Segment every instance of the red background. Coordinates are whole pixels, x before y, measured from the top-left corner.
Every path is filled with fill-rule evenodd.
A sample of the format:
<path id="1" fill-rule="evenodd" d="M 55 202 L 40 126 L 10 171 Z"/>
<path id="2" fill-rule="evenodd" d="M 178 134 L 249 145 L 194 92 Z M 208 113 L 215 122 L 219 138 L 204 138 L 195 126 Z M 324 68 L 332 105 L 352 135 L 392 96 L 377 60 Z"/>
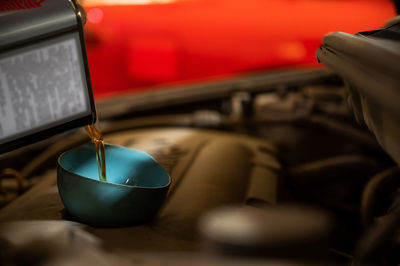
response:
<path id="1" fill-rule="evenodd" d="M 352 33 L 374 29 L 383 25 L 385 21 L 395 15 L 394 5 L 388 0 L 191 0 L 162 4 L 101 6 L 85 5 L 88 20 L 85 29 L 89 64 L 94 91 L 96 98 L 119 92 L 150 89 L 155 85 L 176 82 L 185 82 L 224 75 L 229 75 L 251 71 L 299 66 L 303 67 L 316 66 L 315 52 L 325 34 L 332 31 L 343 31 Z"/>

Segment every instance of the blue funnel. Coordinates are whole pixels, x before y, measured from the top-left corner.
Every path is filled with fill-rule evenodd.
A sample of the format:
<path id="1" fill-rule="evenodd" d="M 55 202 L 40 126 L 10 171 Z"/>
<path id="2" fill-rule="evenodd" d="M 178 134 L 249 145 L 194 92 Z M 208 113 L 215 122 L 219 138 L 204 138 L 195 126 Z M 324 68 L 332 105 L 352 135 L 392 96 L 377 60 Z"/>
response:
<path id="1" fill-rule="evenodd" d="M 58 188 L 62 201 L 68 212 L 75 220 L 96 227 L 117 227 L 128 226 L 148 222 L 154 217 L 165 199 L 170 183 L 170 178 L 165 170 L 148 154 L 141 151 L 113 145 L 105 145 L 107 182 L 99 181 L 97 162 L 94 148 L 92 144 L 86 144 L 61 154 L 58 161 L 57 178 Z"/>

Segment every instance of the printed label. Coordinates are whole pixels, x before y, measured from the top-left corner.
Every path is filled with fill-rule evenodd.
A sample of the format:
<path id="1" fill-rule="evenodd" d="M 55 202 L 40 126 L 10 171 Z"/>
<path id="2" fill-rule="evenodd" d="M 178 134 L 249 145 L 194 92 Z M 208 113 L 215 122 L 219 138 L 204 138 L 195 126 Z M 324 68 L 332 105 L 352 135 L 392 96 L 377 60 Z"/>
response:
<path id="1" fill-rule="evenodd" d="M 6 57 L 0 58 L 0 140 L 5 138 L 50 124 L 66 118 L 74 116 L 88 110 L 87 95 L 86 84 L 82 77 L 80 66 L 80 59 L 78 55 L 78 46 L 75 39 L 61 40 L 57 43 L 34 49 Z"/>

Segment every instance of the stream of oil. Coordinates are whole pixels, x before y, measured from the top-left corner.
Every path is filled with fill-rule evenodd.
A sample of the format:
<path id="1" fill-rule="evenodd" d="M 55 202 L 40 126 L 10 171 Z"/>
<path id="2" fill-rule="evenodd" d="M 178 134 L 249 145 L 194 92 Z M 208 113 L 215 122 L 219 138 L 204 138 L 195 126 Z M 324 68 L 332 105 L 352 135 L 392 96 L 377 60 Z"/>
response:
<path id="1" fill-rule="evenodd" d="M 103 137 L 101 131 L 93 124 L 94 125 L 89 125 L 84 128 L 91 139 L 94 145 L 96 153 L 96 157 L 98 168 L 99 178 L 100 180 L 105 182 L 107 181 L 106 174 L 105 152 L 105 147 Z"/>

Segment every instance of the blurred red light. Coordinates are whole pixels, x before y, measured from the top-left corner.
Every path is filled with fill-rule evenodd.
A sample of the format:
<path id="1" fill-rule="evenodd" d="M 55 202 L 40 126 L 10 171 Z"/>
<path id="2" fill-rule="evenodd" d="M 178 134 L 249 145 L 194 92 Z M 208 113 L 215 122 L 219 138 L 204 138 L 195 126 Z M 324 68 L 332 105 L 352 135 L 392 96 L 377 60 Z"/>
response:
<path id="1" fill-rule="evenodd" d="M 103 11 L 99 8 L 92 8 L 88 10 L 87 15 L 87 19 L 90 23 L 97 24 L 103 21 L 104 15 Z"/>

